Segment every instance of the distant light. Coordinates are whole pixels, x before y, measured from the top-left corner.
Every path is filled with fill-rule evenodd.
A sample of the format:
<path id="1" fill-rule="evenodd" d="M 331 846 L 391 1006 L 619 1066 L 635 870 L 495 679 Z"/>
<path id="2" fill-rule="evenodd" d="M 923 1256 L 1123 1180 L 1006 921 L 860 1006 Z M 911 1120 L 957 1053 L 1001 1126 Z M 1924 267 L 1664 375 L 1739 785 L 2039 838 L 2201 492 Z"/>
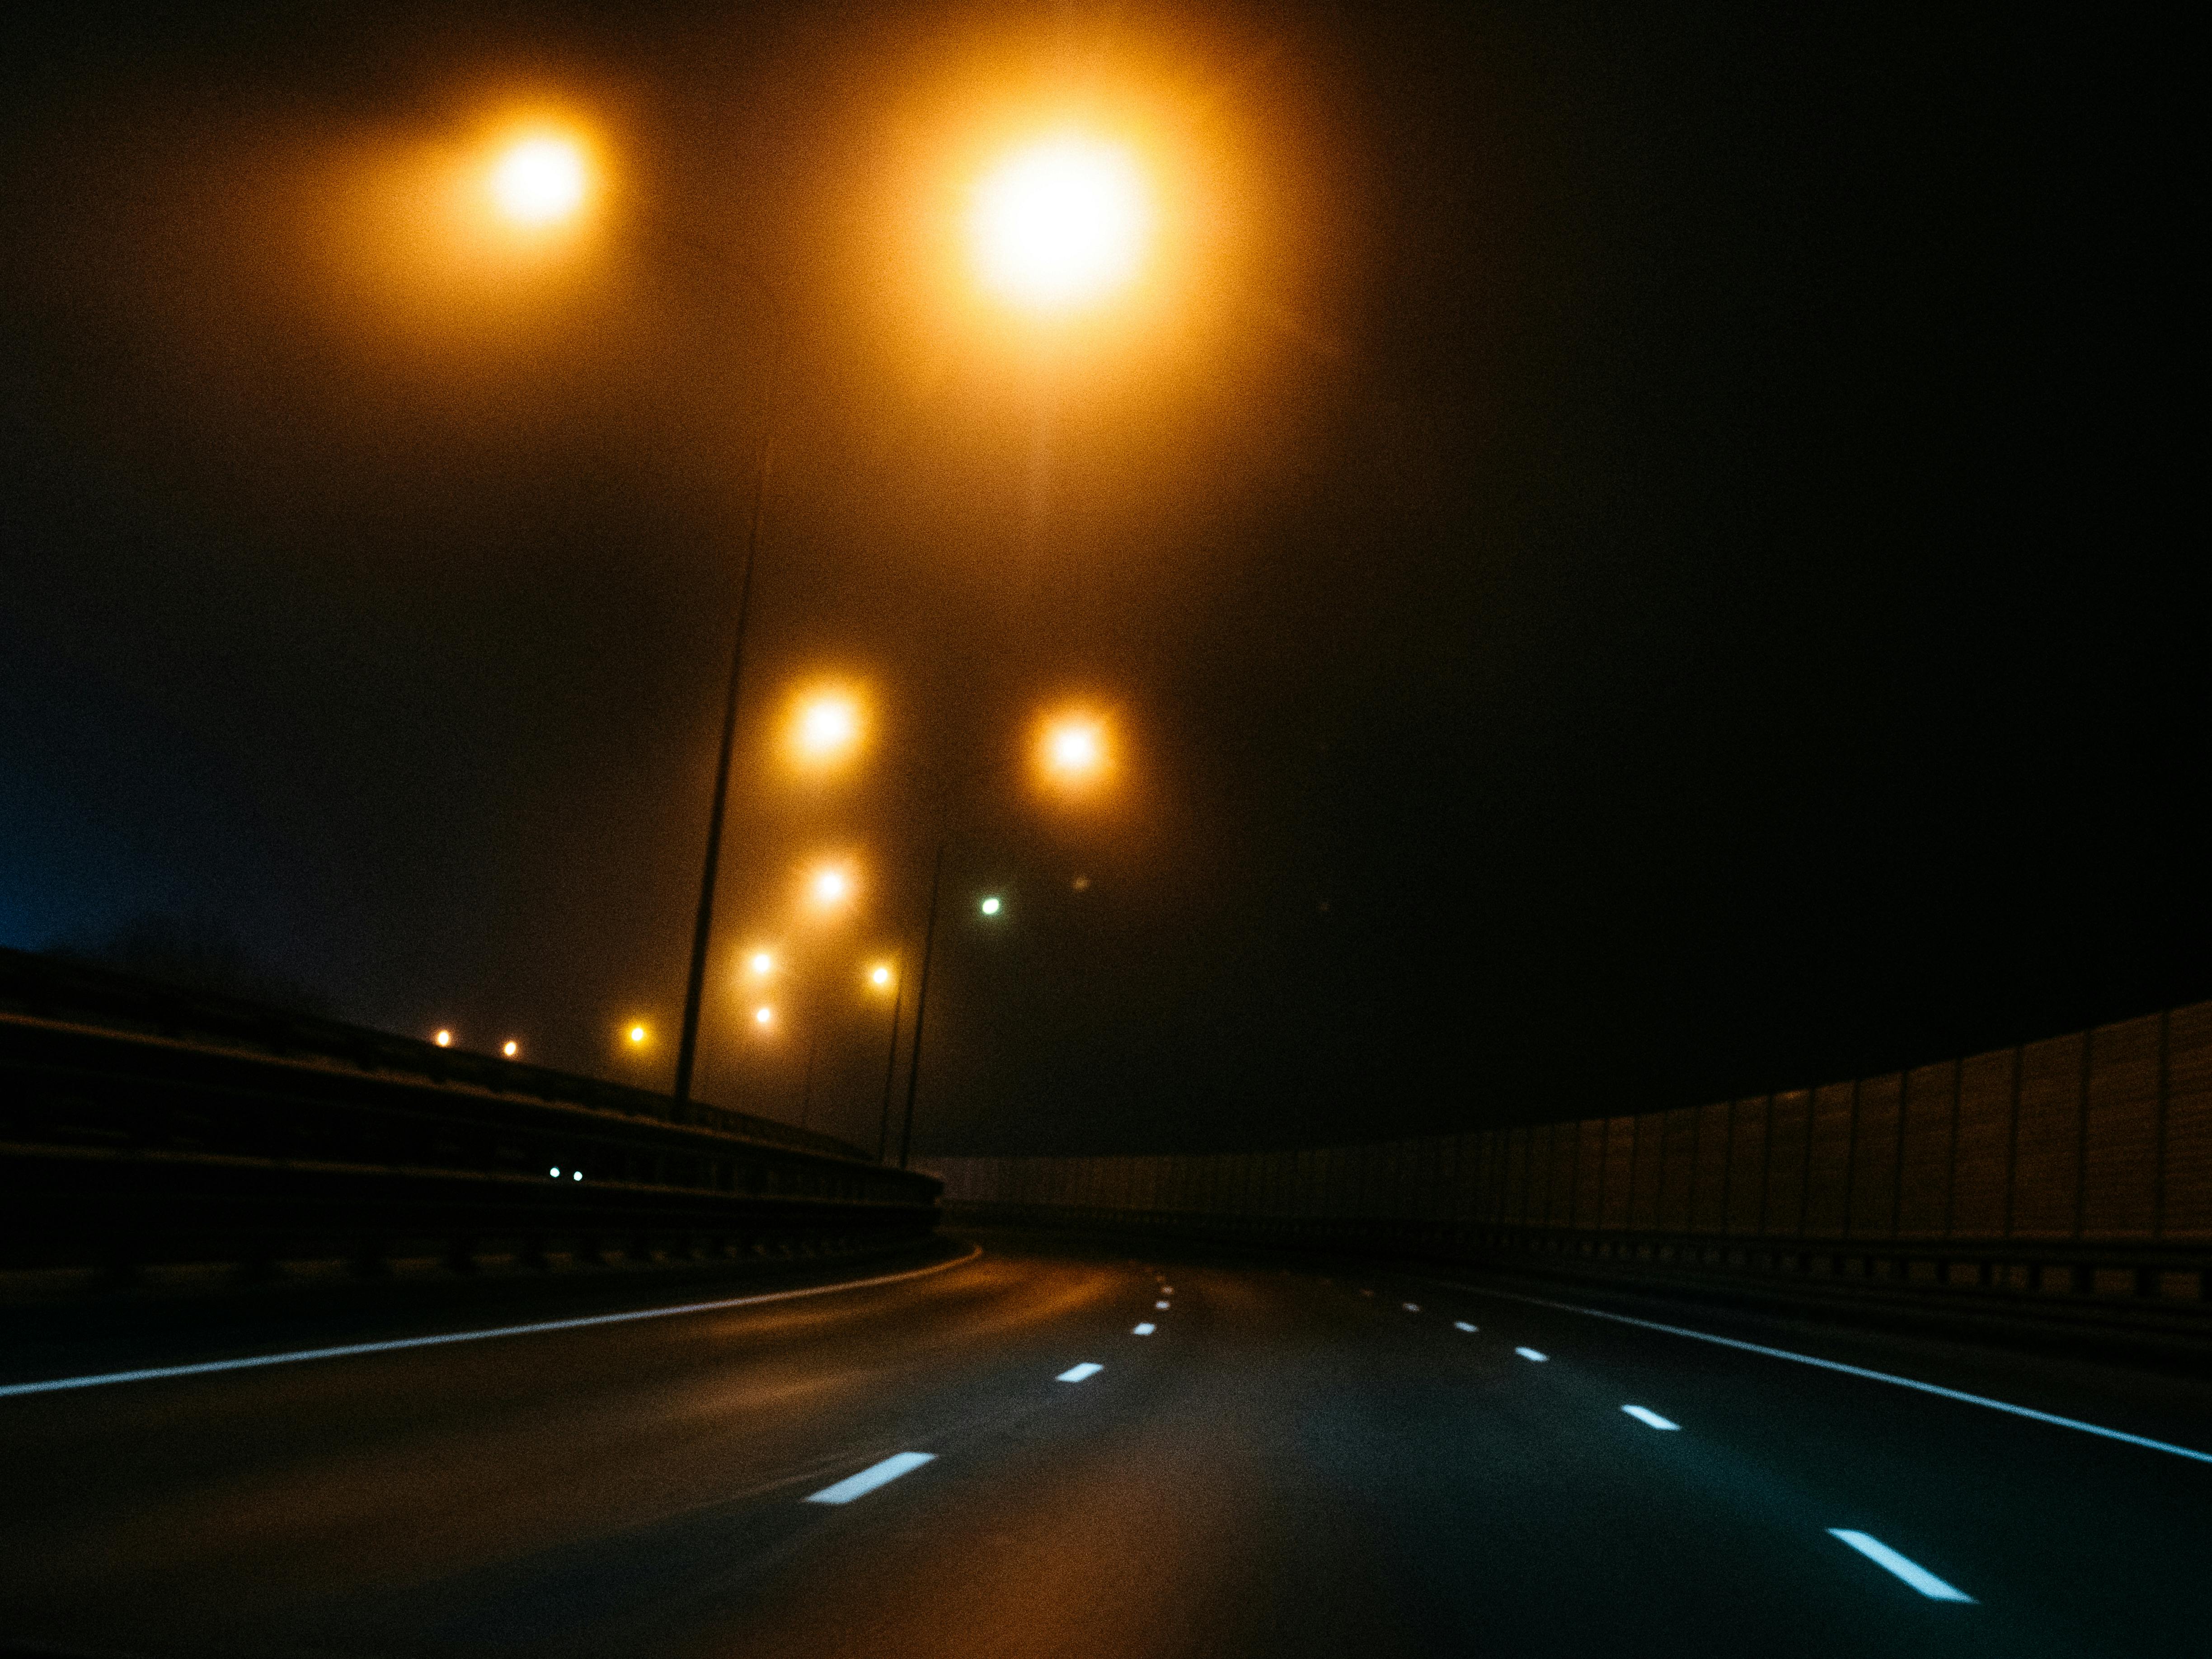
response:
<path id="1" fill-rule="evenodd" d="M 869 978 L 872 983 L 878 987 L 888 985 L 891 978 L 890 969 L 886 966 L 879 964 L 872 969 L 869 975 Z"/>
<path id="2" fill-rule="evenodd" d="M 441 1029 L 435 1033 L 434 1040 L 436 1045 L 442 1048 L 450 1047 L 453 1040 L 453 1033 L 448 1030 Z"/>
<path id="3" fill-rule="evenodd" d="M 842 872 L 836 870 L 826 870 L 817 873 L 815 878 L 814 888 L 816 897 L 825 903 L 834 903 L 846 897 L 848 887 L 848 878 Z"/>
<path id="4" fill-rule="evenodd" d="M 549 1174 L 551 1178 L 557 1179 L 561 1176 L 562 1171 L 559 1166 L 553 1166 L 549 1170 Z"/>
<path id="5" fill-rule="evenodd" d="M 582 204 L 587 184 L 585 158 L 575 143 L 550 134 L 524 139 L 507 149 L 495 166 L 490 180 L 492 193 L 502 213 L 515 223 L 532 227 L 550 224 L 571 216 Z"/>
<path id="6" fill-rule="evenodd" d="M 519 1054 L 519 1043 L 513 1040 L 508 1040 L 503 1043 L 501 1051 L 504 1056 L 512 1059 Z"/>
<path id="7" fill-rule="evenodd" d="M 754 1018 L 757 1024 L 764 1027 L 772 1023 L 773 1012 L 771 1007 L 764 1005 L 757 1008 L 754 1014 Z"/>
<path id="8" fill-rule="evenodd" d="M 975 264 L 985 284 L 1005 299 L 1037 312 L 1065 311 L 1103 297 L 1133 277 L 1141 263 L 1152 219 L 1148 193 L 1133 157 L 1124 149 L 1073 134 L 1033 144 L 1008 158 L 985 179 L 976 192 L 970 226 Z"/>
<path id="9" fill-rule="evenodd" d="M 628 1039 L 633 1044 L 641 1044 L 646 1040 L 647 1030 L 642 1024 L 637 1024 L 631 1027 L 628 1033 Z"/>
<path id="10" fill-rule="evenodd" d="M 1062 790 L 1085 791 L 1102 784 L 1114 769 L 1113 739 L 1106 720 L 1094 711 L 1067 708 L 1044 716 L 1037 730 L 1033 763 L 1047 785 Z"/>
<path id="11" fill-rule="evenodd" d="M 765 975 L 770 971 L 774 964 L 774 959 L 770 953 L 765 951 L 757 951 L 750 958 L 749 965 L 752 972 L 757 975 Z"/>
<path id="12" fill-rule="evenodd" d="M 1001 906 L 1001 900 L 994 895 L 982 900 L 980 908 L 982 915 L 988 916 L 994 916 L 1000 913 Z"/>
<path id="13" fill-rule="evenodd" d="M 572 1179 L 576 1182 L 580 1182 L 584 1178 L 581 1171 L 579 1170 L 573 1172 Z"/>
<path id="14" fill-rule="evenodd" d="M 1072 879 L 1071 884 L 1073 890 L 1078 892 L 1086 891 L 1091 884 L 1091 878 L 1086 874 L 1077 874 Z"/>

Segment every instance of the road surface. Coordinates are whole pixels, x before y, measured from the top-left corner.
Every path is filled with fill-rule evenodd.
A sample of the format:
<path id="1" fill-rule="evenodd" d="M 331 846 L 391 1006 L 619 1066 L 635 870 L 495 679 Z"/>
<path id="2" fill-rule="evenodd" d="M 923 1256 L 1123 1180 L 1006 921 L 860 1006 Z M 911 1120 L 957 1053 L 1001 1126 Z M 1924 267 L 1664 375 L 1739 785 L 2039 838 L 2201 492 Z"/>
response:
<path id="1" fill-rule="evenodd" d="M 1599 1297 L 1367 1268 L 1218 1265 L 994 1239 L 953 1266 L 846 1268 L 884 1283 L 580 1325 L 538 1308 L 523 1322 L 558 1327 L 487 1337 L 483 1313 L 350 1334 L 468 1338 L 301 1359 L 291 1349 L 347 1346 L 343 1330 L 234 1334 L 227 1356 L 178 1328 L 16 1351 L 0 1376 L 0 1634 L 23 1650 L 126 1655 L 507 1656 L 1146 1659 L 1316 1655 L 2126 1655 L 2203 1652 L 2212 1620 L 2212 1458 L 2203 1391 L 2185 1379 L 2131 1387 L 2094 1370 L 1811 1329 L 1778 1334 L 1676 1310 L 1671 1331 L 1598 1316 Z M 21 1387 L 222 1358 L 279 1362 L 52 1389 Z M 622 1313 L 703 1300 L 625 1286 Z M 1687 1334 L 1695 1330 L 1832 1362 L 1818 1365 Z"/>

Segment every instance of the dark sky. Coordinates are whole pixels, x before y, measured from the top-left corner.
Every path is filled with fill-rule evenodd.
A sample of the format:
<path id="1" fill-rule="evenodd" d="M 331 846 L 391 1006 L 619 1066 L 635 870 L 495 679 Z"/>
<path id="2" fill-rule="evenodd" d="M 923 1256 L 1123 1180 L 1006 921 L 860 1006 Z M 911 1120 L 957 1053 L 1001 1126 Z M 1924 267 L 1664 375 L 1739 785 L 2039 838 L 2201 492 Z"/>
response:
<path id="1" fill-rule="evenodd" d="M 0 943 L 95 942 L 147 914 L 224 927 L 351 1018 L 665 1085 L 770 346 L 757 275 L 780 295 L 787 342 L 701 1091 L 768 1115 L 797 1115 L 805 1029 L 820 1035 L 814 1123 L 872 1143 L 884 1029 L 850 982 L 865 951 L 915 943 L 937 817 L 910 774 L 958 778 L 918 1144 L 927 1152 L 1178 1150 L 1337 1139 L 1681 1103 L 1897 1066 L 2212 994 L 2212 880 L 2188 781 L 2206 765 L 2197 376 L 2193 53 L 2148 23 L 2057 9 L 877 5 L 69 8 L 6 40 L 0 370 Z M 1066 119 L 1135 139 L 1162 167 L 1163 239 L 1138 292 L 1062 331 L 1017 325 L 974 296 L 953 252 L 964 180 L 1006 137 Z M 589 228 L 531 259 L 461 244 L 429 185 L 517 110 L 579 120 L 607 168 Z M 878 741 L 849 781 L 801 787 L 769 763 L 772 719 L 793 683 L 828 670 L 874 688 Z M 1039 799 L 1012 764 L 1035 710 L 1073 696 L 1112 711 L 1127 761 L 1112 799 L 1082 811 Z M 775 939 L 800 960 L 777 1042 L 750 1041 L 732 981 L 740 946 Z M 824 849 L 856 860 L 864 902 L 842 932 L 790 925 L 793 872 Z M 626 1060 L 613 1033 L 641 1018 L 657 1041 Z"/>

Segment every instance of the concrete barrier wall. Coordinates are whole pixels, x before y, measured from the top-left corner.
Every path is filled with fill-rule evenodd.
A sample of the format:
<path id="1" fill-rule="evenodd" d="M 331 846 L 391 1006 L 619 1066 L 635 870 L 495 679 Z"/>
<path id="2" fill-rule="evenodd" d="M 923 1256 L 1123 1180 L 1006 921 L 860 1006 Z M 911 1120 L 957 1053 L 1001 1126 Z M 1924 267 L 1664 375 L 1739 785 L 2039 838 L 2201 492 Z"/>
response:
<path id="1" fill-rule="evenodd" d="M 1441 1224 L 1566 1233 L 1820 1243 L 2064 1242 L 2115 1246 L 2199 1245 L 2212 1241 L 2212 1003 L 1885 1075 L 1702 1106 L 1367 1145 L 1198 1156 L 945 1159 L 939 1162 L 947 1206 L 1018 1206 L 1026 1212 Z"/>

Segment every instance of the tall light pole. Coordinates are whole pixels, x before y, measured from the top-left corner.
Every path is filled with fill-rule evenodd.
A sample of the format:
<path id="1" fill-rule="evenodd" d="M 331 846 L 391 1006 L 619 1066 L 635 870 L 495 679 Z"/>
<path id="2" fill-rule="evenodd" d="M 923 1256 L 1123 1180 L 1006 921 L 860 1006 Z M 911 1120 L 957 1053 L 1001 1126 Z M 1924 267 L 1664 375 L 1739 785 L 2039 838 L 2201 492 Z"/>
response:
<path id="1" fill-rule="evenodd" d="M 903 978 L 901 975 L 894 983 L 894 1000 L 887 1043 L 886 1066 L 882 1097 L 877 1159 L 879 1164 L 885 1161 L 888 1147 L 888 1133 L 896 1067 L 900 1018 L 902 1007 Z"/>
<path id="2" fill-rule="evenodd" d="M 744 643 L 771 453 L 775 400 L 784 346 L 781 319 L 778 314 L 763 404 L 763 427 L 756 472 L 756 486 L 738 587 L 737 612 L 702 868 L 672 1098 L 679 1105 L 689 1102 L 692 1085 L 720 857 L 741 688 Z"/>
<path id="3" fill-rule="evenodd" d="M 927 990 L 933 945 L 933 937 L 945 848 L 945 840 L 939 838 L 933 863 L 917 996 L 900 1152 L 899 1168 L 908 1169 L 917 1087 Z"/>

